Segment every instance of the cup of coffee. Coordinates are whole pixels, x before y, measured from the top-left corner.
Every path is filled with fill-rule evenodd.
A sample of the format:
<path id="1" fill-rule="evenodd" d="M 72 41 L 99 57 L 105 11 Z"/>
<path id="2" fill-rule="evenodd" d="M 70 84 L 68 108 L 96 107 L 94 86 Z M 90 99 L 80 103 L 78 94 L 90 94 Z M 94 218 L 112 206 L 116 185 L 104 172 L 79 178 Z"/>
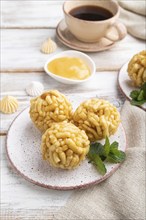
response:
<path id="1" fill-rule="evenodd" d="M 117 3 L 115 1 L 111 0 L 93 0 L 95 1 L 90 0 L 82 1 L 84 0 L 76 1 L 78 0 L 74 0 L 72 1 L 66 1 L 63 6 L 63 9 L 65 17 L 65 21 L 70 32 L 79 40 L 85 42 L 89 42 L 89 43 L 98 41 L 103 37 L 105 37 L 112 41 L 117 41 L 122 39 L 126 34 L 126 30 L 125 26 L 121 23 L 120 24 L 117 20 L 119 16 L 119 7 Z M 118 38 L 113 35 L 110 32 L 112 26 L 113 29 L 113 25 L 118 33 Z"/>

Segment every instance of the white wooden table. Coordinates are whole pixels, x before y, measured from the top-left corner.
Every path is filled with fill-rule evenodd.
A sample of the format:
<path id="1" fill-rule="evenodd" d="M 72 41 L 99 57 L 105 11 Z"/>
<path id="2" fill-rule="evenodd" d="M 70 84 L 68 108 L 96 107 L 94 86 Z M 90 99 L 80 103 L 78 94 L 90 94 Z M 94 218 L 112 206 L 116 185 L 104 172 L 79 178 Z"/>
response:
<path id="1" fill-rule="evenodd" d="M 1 46 L 2 52 L 1 75 L 1 98 L 6 95 L 11 95 L 17 97 L 19 104 L 19 109 L 17 113 L 10 115 L 1 114 L 0 136 L 1 144 L 1 214 L 0 219 L 4 220 L 25 219 L 39 219 L 37 220 L 53 219 L 53 215 L 63 206 L 71 195 L 73 191 L 62 191 L 48 190 L 29 183 L 20 176 L 12 169 L 6 156 L 5 145 L 6 135 L 10 124 L 20 111 L 29 105 L 30 98 L 25 92 L 25 87 L 33 80 L 42 82 L 46 89 L 57 89 L 61 92 L 69 94 L 70 93 L 95 93 L 100 96 L 108 96 L 116 100 L 121 104 L 124 100 L 124 98 L 118 89 L 117 84 L 117 77 L 118 71 L 122 65 L 136 53 L 144 48 L 144 41 L 136 39 L 129 35 L 122 41 L 110 50 L 98 53 L 91 53 L 89 54 L 96 63 L 97 71 L 95 78 L 90 82 L 80 86 L 71 86 L 61 84 L 55 81 L 43 72 L 43 66 L 49 55 L 42 54 L 40 51 L 40 47 L 42 43 L 46 38 L 51 37 L 57 42 L 58 47 L 57 52 L 69 49 L 58 41 L 56 37 L 55 30 L 56 26 L 63 16 L 62 9 L 62 5 L 63 1 L 52 0 L 42 1 L 12 1 L 8 1 L 1 1 L 2 18 L 1 27 Z"/>

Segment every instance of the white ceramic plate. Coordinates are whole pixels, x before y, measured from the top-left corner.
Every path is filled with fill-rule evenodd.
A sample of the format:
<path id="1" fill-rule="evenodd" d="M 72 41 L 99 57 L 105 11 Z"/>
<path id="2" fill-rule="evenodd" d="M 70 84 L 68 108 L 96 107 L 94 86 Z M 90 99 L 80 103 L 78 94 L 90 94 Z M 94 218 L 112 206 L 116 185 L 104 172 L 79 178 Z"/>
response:
<path id="1" fill-rule="evenodd" d="M 130 62 L 127 62 L 127 63 L 123 65 L 119 72 L 118 79 L 118 83 L 121 90 L 124 95 L 130 100 L 131 100 L 131 99 L 130 95 L 131 91 L 139 89 L 137 87 L 133 86 L 131 81 L 128 75 L 127 69 L 128 67 L 128 63 Z M 144 105 L 138 106 L 140 107 L 145 110 L 146 110 L 146 103 L 142 104 Z"/>
<path id="2" fill-rule="evenodd" d="M 40 149 L 41 139 L 41 134 L 35 127 L 31 121 L 29 115 L 29 107 L 22 112 L 18 116 L 13 122 L 8 132 L 6 148 L 8 157 L 12 165 L 18 172 L 22 176 L 27 180 L 37 185 L 48 188 L 63 190 L 73 189 L 80 188 L 84 188 L 98 183 L 104 180 L 117 170 L 120 164 L 114 164 L 106 163 L 107 171 L 106 175 L 101 176 L 92 164 L 88 163 L 88 159 L 81 163 L 79 167 L 73 170 L 63 170 L 51 167 L 48 162 L 42 160 Z M 125 152 L 126 146 L 126 142 L 125 133 L 121 123 L 119 128 L 115 135 L 111 136 L 110 139 L 111 143 L 114 141 L 119 141 L 119 149 Z M 73 101 L 74 108 L 76 108 L 82 98 L 71 96 L 73 97 L 69 99 Z"/>

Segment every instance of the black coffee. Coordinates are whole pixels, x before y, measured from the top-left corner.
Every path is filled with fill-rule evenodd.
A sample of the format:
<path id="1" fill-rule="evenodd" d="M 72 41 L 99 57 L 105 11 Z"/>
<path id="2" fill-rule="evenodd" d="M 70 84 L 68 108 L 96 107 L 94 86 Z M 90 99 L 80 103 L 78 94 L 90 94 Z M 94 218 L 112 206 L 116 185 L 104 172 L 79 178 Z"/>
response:
<path id="1" fill-rule="evenodd" d="M 92 21 L 100 21 L 108 19 L 112 17 L 114 15 L 111 12 L 104 8 L 96 6 L 92 6 L 86 5 L 88 6 L 83 6 L 77 7 L 73 9 L 69 12 L 73 17 L 83 20 Z"/>

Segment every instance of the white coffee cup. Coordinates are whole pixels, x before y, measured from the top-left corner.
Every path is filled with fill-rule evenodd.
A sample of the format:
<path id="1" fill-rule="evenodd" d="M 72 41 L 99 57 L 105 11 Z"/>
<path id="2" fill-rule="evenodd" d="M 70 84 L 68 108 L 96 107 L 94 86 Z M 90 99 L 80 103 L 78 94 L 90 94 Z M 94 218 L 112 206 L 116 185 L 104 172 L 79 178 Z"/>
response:
<path id="1" fill-rule="evenodd" d="M 72 0 L 74 1 L 66 1 L 63 6 L 63 9 L 67 26 L 70 31 L 75 37 L 81 41 L 86 42 L 95 42 L 99 41 L 102 37 L 105 37 L 112 41 L 117 41 L 122 39 L 126 34 L 126 30 L 125 26 L 121 23 L 117 21 L 119 16 L 119 6 L 116 1 L 110 0 L 98 0 L 94 1 L 90 0 L 83 1 Z M 111 12 L 113 16 L 108 19 L 103 20 L 99 21 L 95 21 L 83 20 L 75 17 L 70 14 L 71 10 L 82 6 L 96 6 L 101 7 Z M 118 37 L 113 35 L 111 35 L 110 31 L 113 26 L 115 27 L 118 33 Z"/>

